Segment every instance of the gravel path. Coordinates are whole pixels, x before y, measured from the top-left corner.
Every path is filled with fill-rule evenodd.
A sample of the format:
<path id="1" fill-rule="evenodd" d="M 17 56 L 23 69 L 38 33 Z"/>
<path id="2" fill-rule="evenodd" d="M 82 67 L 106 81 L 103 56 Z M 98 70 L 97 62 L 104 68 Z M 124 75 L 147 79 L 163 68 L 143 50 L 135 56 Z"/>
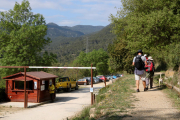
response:
<path id="1" fill-rule="evenodd" d="M 180 112 L 177 108 L 173 107 L 172 108 L 173 104 L 169 97 L 164 93 L 163 94 L 162 90 L 158 90 L 158 86 L 154 85 L 153 89 L 149 89 L 148 91 L 144 92 L 142 82 L 141 80 L 140 85 L 140 92 L 136 93 L 133 94 L 136 100 L 136 102 L 134 102 L 134 108 L 128 111 L 131 111 L 127 114 L 131 116 L 128 117 L 128 116 L 123 119 L 124 120 L 180 120 Z M 136 89 L 137 88 L 133 89 L 136 90 Z"/>

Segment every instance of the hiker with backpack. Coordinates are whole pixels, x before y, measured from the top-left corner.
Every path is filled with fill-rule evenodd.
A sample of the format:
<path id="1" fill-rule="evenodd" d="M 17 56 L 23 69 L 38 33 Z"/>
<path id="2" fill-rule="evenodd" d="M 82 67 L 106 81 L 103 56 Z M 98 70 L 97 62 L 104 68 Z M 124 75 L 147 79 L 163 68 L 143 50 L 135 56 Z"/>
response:
<path id="1" fill-rule="evenodd" d="M 152 89 L 153 83 L 153 75 L 154 77 L 155 66 L 153 60 L 151 56 L 148 57 L 147 65 L 145 66 L 146 68 L 147 75 L 146 79 L 146 83 L 148 83 L 148 84 L 145 85 L 147 85 L 146 88 L 148 91 L 149 80 L 150 80 L 150 89 Z"/>
<path id="2" fill-rule="evenodd" d="M 135 56 L 133 60 L 133 64 L 131 65 L 135 66 L 134 75 L 135 73 L 135 78 L 136 82 L 137 92 L 141 92 L 139 90 L 139 86 L 140 76 L 144 87 L 144 91 L 147 91 L 146 86 L 146 80 L 145 82 L 146 78 L 145 65 L 147 65 L 146 57 L 142 55 L 144 54 L 143 53 L 142 50 L 138 50 L 137 55 L 138 56 Z"/>
<path id="3" fill-rule="evenodd" d="M 147 61 L 148 59 L 147 54 L 144 54 L 144 55 L 146 58 Z"/>

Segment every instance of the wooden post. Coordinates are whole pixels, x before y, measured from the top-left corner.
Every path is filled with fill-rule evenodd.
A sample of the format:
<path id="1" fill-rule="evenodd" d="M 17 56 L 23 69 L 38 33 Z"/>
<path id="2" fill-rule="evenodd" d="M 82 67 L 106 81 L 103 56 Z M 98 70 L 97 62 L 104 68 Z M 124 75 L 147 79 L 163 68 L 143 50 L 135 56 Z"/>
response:
<path id="1" fill-rule="evenodd" d="M 26 67 L 24 67 L 24 108 L 27 108 L 27 96 L 26 93 L 27 95 L 26 90 Z"/>
<path id="2" fill-rule="evenodd" d="M 93 94 L 93 105 L 95 102 L 95 94 Z"/>
<path id="3" fill-rule="evenodd" d="M 93 88 L 93 69 L 92 68 L 93 64 L 91 64 L 91 88 Z M 93 92 L 91 92 L 91 105 L 93 105 Z"/>

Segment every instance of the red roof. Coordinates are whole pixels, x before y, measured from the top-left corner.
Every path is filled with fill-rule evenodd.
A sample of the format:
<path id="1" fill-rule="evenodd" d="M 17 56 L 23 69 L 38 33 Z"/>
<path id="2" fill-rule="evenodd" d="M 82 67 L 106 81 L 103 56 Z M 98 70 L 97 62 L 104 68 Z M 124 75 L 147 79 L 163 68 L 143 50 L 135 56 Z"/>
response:
<path id="1" fill-rule="evenodd" d="M 36 71 L 34 72 L 26 72 L 26 76 L 38 79 L 40 80 L 45 79 L 57 78 L 58 76 L 48 73 L 47 73 L 43 71 Z M 24 75 L 24 72 L 20 72 L 18 73 L 4 77 L 2 78 L 5 79 L 12 79 L 14 76 L 22 74 Z M 28 80 L 31 80 L 27 78 L 25 78 Z"/>

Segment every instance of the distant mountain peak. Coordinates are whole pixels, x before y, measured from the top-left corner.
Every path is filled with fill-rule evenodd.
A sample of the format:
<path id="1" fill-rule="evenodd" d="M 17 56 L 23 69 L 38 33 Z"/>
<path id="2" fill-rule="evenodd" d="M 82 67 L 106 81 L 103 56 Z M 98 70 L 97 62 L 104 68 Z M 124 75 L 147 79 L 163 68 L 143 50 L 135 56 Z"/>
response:
<path id="1" fill-rule="evenodd" d="M 51 22 L 46 25 L 58 26 L 60 26 L 52 22 Z"/>

